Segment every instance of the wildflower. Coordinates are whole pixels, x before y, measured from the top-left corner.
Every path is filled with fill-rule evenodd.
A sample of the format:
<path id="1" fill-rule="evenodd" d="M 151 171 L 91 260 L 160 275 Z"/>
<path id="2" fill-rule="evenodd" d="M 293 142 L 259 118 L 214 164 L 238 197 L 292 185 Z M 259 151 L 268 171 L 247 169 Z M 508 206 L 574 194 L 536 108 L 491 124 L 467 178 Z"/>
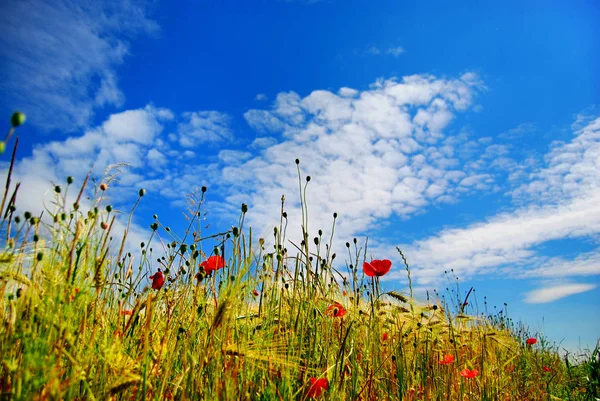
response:
<path id="1" fill-rule="evenodd" d="M 326 311 L 325 314 L 329 316 L 338 317 L 343 317 L 347 312 L 340 303 L 336 302 L 335 302 L 329 306 Z"/>
<path id="2" fill-rule="evenodd" d="M 529 345 L 533 345 L 537 343 L 537 339 L 535 338 L 529 338 L 526 340 L 526 344 Z"/>
<path id="3" fill-rule="evenodd" d="M 313 377 L 310 378 L 311 386 L 308 390 L 307 395 L 307 396 L 311 398 L 316 398 L 320 396 L 323 392 L 323 391 L 328 390 L 329 386 L 329 382 L 327 378 L 323 378 L 317 379 Z"/>
<path id="4" fill-rule="evenodd" d="M 388 339 L 388 333 L 383 333 L 382 337 L 382 341 L 387 341 Z"/>
<path id="5" fill-rule="evenodd" d="M 551 368 L 548 366 L 543 366 L 543 370 L 546 372 L 551 372 Z"/>
<path id="6" fill-rule="evenodd" d="M 253 295 L 256 297 L 260 295 L 260 294 L 255 288 L 253 291 Z"/>
<path id="7" fill-rule="evenodd" d="M 209 273 L 213 271 L 215 271 L 224 267 L 225 265 L 225 261 L 221 256 L 217 255 L 213 256 L 211 256 L 206 260 L 201 263 L 200 262 L 200 266 L 204 268 L 205 273 Z"/>
<path id="8" fill-rule="evenodd" d="M 75 298 L 80 291 L 79 288 L 75 288 L 72 292 L 69 298 L 70 303 L 71 302 L 74 301 Z"/>
<path id="9" fill-rule="evenodd" d="M 438 362 L 442 365 L 447 365 L 453 362 L 454 362 L 455 359 L 453 355 L 447 354 L 448 355 L 444 355 L 443 359 Z"/>
<path id="10" fill-rule="evenodd" d="M 383 260 L 373 260 L 370 262 L 363 262 L 363 268 L 365 275 L 372 277 L 375 276 L 382 276 L 389 272 L 392 264 L 390 260 L 385 259 Z"/>
<path id="11" fill-rule="evenodd" d="M 100 188 L 101 191 L 106 191 L 107 189 L 107 184 L 105 183 L 101 183 L 99 188 Z"/>
<path id="12" fill-rule="evenodd" d="M 460 375 L 468 379 L 475 378 L 479 373 L 477 369 L 471 369 L 473 370 L 465 369 L 464 370 L 460 372 Z"/>
<path id="13" fill-rule="evenodd" d="M 130 310 L 122 310 L 121 312 L 120 310 L 120 315 L 123 316 L 130 315 L 128 316 L 132 315 L 132 311 Z"/>
<path id="14" fill-rule="evenodd" d="M 152 288 L 156 290 L 160 290 L 164 284 L 164 276 L 160 269 L 155 273 L 155 274 L 149 277 L 152 281 Z"/>

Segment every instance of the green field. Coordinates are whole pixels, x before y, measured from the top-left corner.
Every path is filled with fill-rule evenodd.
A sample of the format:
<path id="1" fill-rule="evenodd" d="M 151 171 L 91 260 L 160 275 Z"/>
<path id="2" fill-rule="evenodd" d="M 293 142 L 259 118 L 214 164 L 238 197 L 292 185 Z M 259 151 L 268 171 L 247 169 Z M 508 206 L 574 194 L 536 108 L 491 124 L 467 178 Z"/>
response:
<path id="1" fill-rule="evenodd" d="M 307 218 L 306 199 L 302 198 L 304 242 L 287 242 L 285 211 L 271 239 L 255 238 L 244 222 L 249 207 L 242 204 L 237 228 L 224 228 L 221 234 L 204 239 L 198 217 L 202 215 L 207 188 L 202 188 L 188 212 L 189 228 L 179 236 L 156 217 L 145 242 L 131 249 L 126 233 L 121 237 L 113 237 L 117 211 L 104 201 L 110 176 L 95 184 L 89 178 L 79 184 L 70 177 L 50 190 L 54 192 L 43 215 L 35 216 L 17 206 L 18 187 L 8 173 L 1 211 L 2 253 L 0 257 L 0 400 L 290 400 L 294 399 L 357 400 L 598 400 L 600 363 L 598 347 L 577 361 L 559 356 L 557 346 L 534 336 L 503 313 L 485 316 L 469 305 L 470 297 L 458 298 L 459 290 L 448 294 L 432 294 L 427 300 L 415 301 L 410 284 L 403 293 L 386 291 L 379 281 L 388 262 L 366 260 L 366 245 L 350 239 L 343 255 L 330 252 L 332 239 L 305 231 Z M 20 121 L 14 119 L 11 134 L 3 144 L 12 150 L 12 162 L 18 145 L 8 141 Z M 398 251 L 407 274 L 410 283 L 410 256 Z M 130 222 L 137 204 L 123 215 Z M 68 194 L 77 195 L 74 203 L 67 202 Z M 140 189 L 138 202 L 143 201 L 144 191 Z M 82 204 L 88 194 L 92 203 Z"/>

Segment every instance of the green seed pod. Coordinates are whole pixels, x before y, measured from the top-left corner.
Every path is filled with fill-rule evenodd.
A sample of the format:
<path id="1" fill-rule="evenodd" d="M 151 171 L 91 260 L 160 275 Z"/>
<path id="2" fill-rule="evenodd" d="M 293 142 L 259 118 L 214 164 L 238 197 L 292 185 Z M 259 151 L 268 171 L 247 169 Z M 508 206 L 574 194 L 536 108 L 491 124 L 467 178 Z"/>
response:
<path id="1" fill-rule="evenodd" d="M 56 185 L 54 189 L 56 193 L 61 193 L 61 187 L 58 185 Z"/>
<path id="2" fill-rule="evenodd" d="M 139 196 L 142 197 L 145 195 L 146 191 L 145 189 L 140 189 L 139 192 Z"/>
<path id="3" fill-rule="evenodd" d="M 26 120 L 26 115 L 23 113 L 18 111 L 13 113 L 11 119 L 11 123 L 13 127 L 17 127 L 23 124 Z"/>
<path id="4" fill-rule="evenodd" d="M 106 211 L 110 213 L 112 211 L 112 207 L 111 205 L 107 205 L 106 207 Z"/>
<path id="5" fill-rule="evenodd" d="M 74 178 L 72 176 L 68 176 L 67 178 L 67 182 L 68 184 L 72 184 L 74 182 Z"/>
<path id="6" fill-rule="evenodd" d="M 248 206 L 245 204 L 243 202 L 241 207 L 242 213 L 246 213 L 248 210 Z"/>
<path id="7" fill-rule="evenodd" d="M 40 251 L 37 255 L 37 260 L 38 262 L 42 261 L 43 257 L 43 253 L 41 252 Z"/>

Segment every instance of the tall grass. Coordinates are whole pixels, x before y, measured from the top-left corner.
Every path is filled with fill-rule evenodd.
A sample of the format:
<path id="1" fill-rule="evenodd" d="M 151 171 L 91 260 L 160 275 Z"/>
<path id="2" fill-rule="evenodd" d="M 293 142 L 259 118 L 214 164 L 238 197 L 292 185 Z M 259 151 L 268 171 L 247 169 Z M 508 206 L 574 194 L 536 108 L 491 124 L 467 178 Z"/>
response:
<path id="1" fill-rule="evenodd" d="M 91 189 L 89 176 L 77 188 L 72 178 L 54 188 L 54 207 L 38 217 L 18 210 L 15 200 L 19 184 L 12 186 L 11 175 L 17 147 L 15 143 L 0 212 L 3 249 L 0 259 L 0 400 L 282 400 L 315 398 L 344 400 L 592 400 L 598 396 L 598 348 L 585 362 L 574 366 L 558 357 L 557 350 L 540 338 L 537 344 L 526 345 L 527 334 L 502 313 L 492 316 L 468 315 L 467 298 L 447 301 L 442 295 L 418 304 L 412 297 L 412 287 L 404 293 L 383 290 L 378 280 L 363 276 L 362 270 L 367 244 L 360 246 L 356 238 L 347 243 L 346 256 L 336 256 L 331 249 L 332 239 L 309 235 L 306 185 L 298 165 L 304 239 L 298 244 L 286 240 L 287 216 L 283 197 L 280 224 L 273 230 L 273 248 L 266 249 L 267 240 L 253 238 L 252 230 L 243 226 L 248 207 L 242 204 L 237 227 L 203 238 L 200 222 L 207 188 L 190 197 L 189 227 L 180 238 L 156 218 L 148 231 L 148 239 L 135 250 L 127 249 L 127 229 L 121 238 L 114 239 L 115 211 L 104 202 L 107 180 Z M 226 267 L 207 274 L 199 264 L 215 253 L 226 259 Z M 160 269 L 167 279 L 161 289 L 152 289 L 148 277 Z M 86 190 L 93 195 L 91 204 L 84 211 L 80 202 Z M 398 249 L 410 279 L 409 257 Z M 67 194 L 74 190 L 78 195 L 74 204 L 67 204 Z M 128 222 L 145 192 L 141 190 Z"/>

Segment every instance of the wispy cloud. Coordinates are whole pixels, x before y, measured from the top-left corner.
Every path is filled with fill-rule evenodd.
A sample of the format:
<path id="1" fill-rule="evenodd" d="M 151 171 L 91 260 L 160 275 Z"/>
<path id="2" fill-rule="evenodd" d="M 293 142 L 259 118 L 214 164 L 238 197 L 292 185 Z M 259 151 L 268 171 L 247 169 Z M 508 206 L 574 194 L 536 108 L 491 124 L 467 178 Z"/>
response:
<path id="1" fill-rule="evenodd" d="M 550 303 L 569 296 L 593 290 L 593 289 L 597 288 L 597 285 L 589 284 L 558 284 L 533 290 L 526 294 L 525 302 L 537 304 L 544 303 Z"/>
<path id="2" fill-rule="evenodd" d="M 376 46 L 372 46 L 367 49 L 366 53 L 368 54 L 377 56 L 382 55 L 389 55 L 394 57 L 398 57 L 404 53 L 405 53 L 405 49 L 401 46 L 380 47 Z"/>
<path id="3" fill-rule="evenodd" d="M 110 105 L 121 106 L 124 101 L 124 95 L 119 88 L 115 68 L 122 63 L 128 52 L 129 45 L 126 40 L 140 34 L 155 33 L 158 29 L 157 24 L 148 18 L 148 6 L 144 0 L 131 0 L 111 2 L 85 0 L 74 2 L 63 0 L 50 1 L 40 0 L 23 0 L 15 2 L 1 2 L 0 8 L 0 89 L 3 93 L 3 101 L 12 108 L 26 110 L 29 122 L 47 130 L 59 129 L 63 132 L 72 132 L 87 125 L 97 108 Z"/>
<path id="4" fill-rule="evenodd" d="M 227 114 L 214 111 L 201 111 L 199 112 L 188 112 L 181 115 L 185 121 L 179 124 L 179 142 L 181 146 L 188 148 L 193 148 L 201 144 L 209 142 L 218 142 L 226 140 L 232 140 L 233 134 L 229 127 L 230 118 Z"/>
<path id="5" fill-rule="evenodd" d="M 587 118 L 587 125 L 574 127 L 573 139 L 567 143 L 554 143 L 545 158 L 545 164 L 536 170 L 511 193 L 514 197 L 526 197 L 526 202 L 512 211 L 503 213 L 465 228 L 446 229 L 435 235 L 406 245 L 407 253 L 411 254 L 416 276 L 423 283 L 433 283 L 446 270 L 453 268 L 463 276 L 502 271 L 517 277 L 564 277 L 600 274 L 598 260 L 600 253 L 598 249 L 575 260 L 549 259 L 535 252 L 534 247 L 548 241 L 569 238 L 590 238 L 600 233 L 600 210 L 597 206 L 600 201 L 600 118 Z"/>

